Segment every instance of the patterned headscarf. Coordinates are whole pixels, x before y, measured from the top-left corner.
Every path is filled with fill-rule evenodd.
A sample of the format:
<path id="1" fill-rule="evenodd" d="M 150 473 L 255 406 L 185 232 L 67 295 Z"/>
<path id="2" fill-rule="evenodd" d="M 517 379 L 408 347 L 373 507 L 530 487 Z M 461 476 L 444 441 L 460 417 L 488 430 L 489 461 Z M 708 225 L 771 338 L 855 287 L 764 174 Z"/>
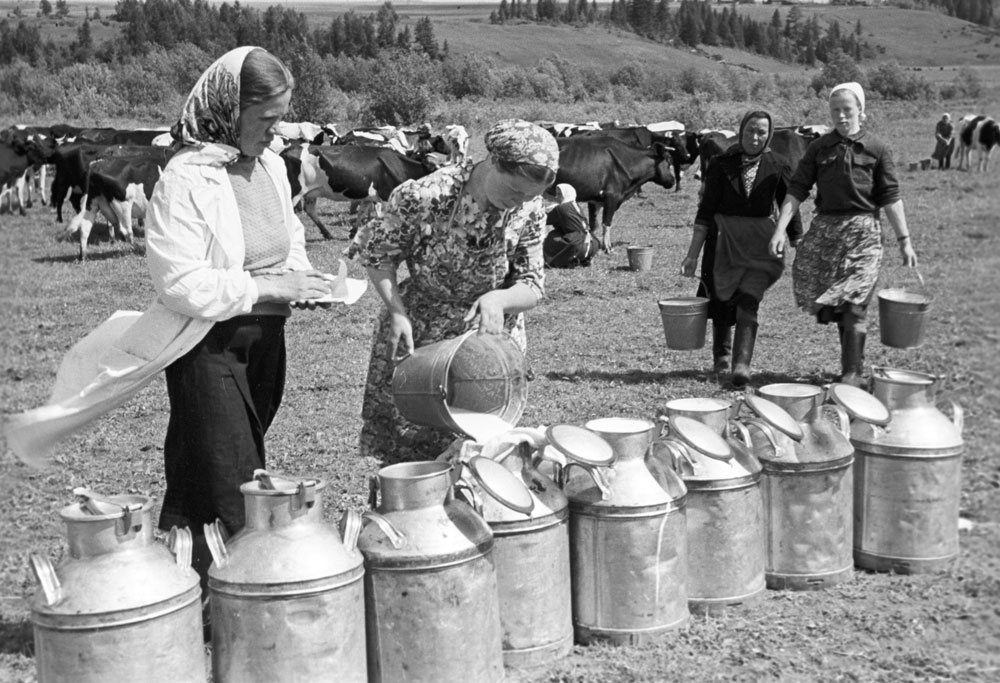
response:
<path id="1" fill-rule="evenodd" d="M 200 147 L 212 143 L 223 145 L 239 150 L 240 76 L 244 60 L 249 53 L 256 48 L 252 46 L 243 46 L 229 51 L 209 66 L 196 83 L 185 102 L 180 119 L 171 129 L 171 135 L 183 144 Z"/>
<path id="2" fill-rule="evenodd" d="M 497 159 L 517 164 L 532 164 L 548 168 L 554 172 L 558 171 L 559 149 L 554 137 L 538 125 L 519 119 L 511 119 L 498 122 L 485 134 L 486 150 Z"/>
<path id="3" fill-rule="evenodd" d="M 840 90 L 847 90 L 855 95 L 859 104 L 859 110 L 864 113 L 866 101 L 865 94 L 862 86 L 856 82 L 844 82 L 833 87 L 830 92 L 830 97 L 831 99 L 834 93 Z"/>

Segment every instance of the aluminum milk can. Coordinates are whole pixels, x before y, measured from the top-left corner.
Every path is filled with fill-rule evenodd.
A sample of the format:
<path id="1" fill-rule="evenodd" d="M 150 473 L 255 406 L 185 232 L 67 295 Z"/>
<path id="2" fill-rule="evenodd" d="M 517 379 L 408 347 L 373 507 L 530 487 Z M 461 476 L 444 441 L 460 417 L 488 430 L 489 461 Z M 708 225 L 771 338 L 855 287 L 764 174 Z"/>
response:
<path id="1" fill-rule="evenodd" d="M 765 588 L 765 560 L 763 499 L 760 485 L 761 463 L 751 455 L 752 447 L 748 430 L 740 423 L 729 419 L 730 403 L 710 398 L 692 398 L 669 401 L 666 406 L 671 437 L 664 444 L 671 457 L 671 463 L 681 475 L 687 488 L 687 584 L 689 609 L 698 614 L 714 613 L 760 598 Z M 663 448 L 651 450 L 652 460 L 662 460 Z M 688 424 L 689 419 L 698 420 L 696 425 Z"/>
<path id="2" fill-rule="evenodd" d="M 658 432 L 656 425 L 646 419 L 604 418 L 587 422 L 585 426 L 611 445 L 614 462 L 609 468 L 580 468 L 593 474 L 605 470 L 607 483 L 602 485 L 600 478 L 567 477 L 563 488 L 570 502 L 570 525 L 574 623 L 576 639 L 584 644 L 599 639 L 618 644 L 641 644 L 666 631 L 682 626 L 689 619 L 686 584 L 686 489 L 679 475 L 668 469 L 664 474 L 665 488 L 651 473 L 644 458 Z"/>
<path id="3" fill-rule="evenodd" d="M 960 502 L 963 412 L 953 401 L 951 420 L 935 404 L 935 392 L 939 379 L 933 375 L 899 369 L 874 367 L 872 378 L 874 395 L 891 410 L 891 422 L 883 429 L 861 422 L 853 423 L 851 436 L 855 449 L 854 557 L 857 565 L 867 569 L 900 573 L 932 572 L 945 567 L 959 552 L 958 519 Z"/>
<path id="4" fill-rule="evenodd" d="M 849 580 L 853 577 L 853 553 L 849 546 L 852 535 L 854 450 L 849 440 L 850 417 L 841 404 L 824 404 L 823 388 L 809 385 L 776 384 L 760 388 L 761 396 L 746 396 L 743 403 L 754 418 L 747 422 L 754 443 L 754 453 L 763 465 L 762 487 L 764 496 L 766 549 L 765 570 L 767 586 L 774 589 L 816 590 Z M 866 416 L 872 420 L 889 419 L 884 407 L 881 415 Z"/>
<path id="5" fill-rule="evenodd" d="M 322 480 L 293 478 L 257 470 L 253 480 L 242 485 L 247 525 L 226 542 L 221 523 L 205 525 L 206 538 L 214 560 L 209 570 L 211 605 L 214 680 L 219 683 L 328 680 L 334 673 L 337 681 L 360 683 L 367 681 L 363 592 L 363 558 L 354 546 L 361 523 L 356 513 L 346 516 L 344 542 L 336 528 L 323 522 L 322 493 L 326 485 Z"/>
<path id="6" fill-rule="evenodd" d="M 75 489 L 82 502 L 64 507 L 59 514 L 66 526 L 69 554 L 56 566 L 46 557 L 32 553 L 29 560 L 39 584 L 31 606 L 37 672 L 39 683 L 107 683 L 111 681 L 147 681 L 155 683 L 204 683 L 205 671 L 199 578 L 191 566 L 192 541 L 189 529 L 172 529 L 165 545 L 154 542 L 152 516 L 153 498 L 137 495 L 98 496 L 84 489 Z"/>
<path id="7" fill-rule="evenodd" d="M 533 459 L 538 451 L 530 441 L 514 436 L 489 458 L 476 456 L 466 460 L 462 477 L 472 495 L 471 502 L 491 527 L 494 537 L 493 557 L 496 569 L 505 666 L 525 670 L 548 665 L 569 653 L 573 644 L 569 548 L 568 501 L 559 486 L 535 467 Z"/>
<path id="8" fill-rule="evenodd" d="M 371 504 L 377 511 L 364 513 L 368 521 L 358 541 L 365 558 L 366 610 L 370 683 L 440 683 L 446 681 L 470 681 L 493 683 L 504 678 L 498 593 L 493 554 L 494 540 L 488 523 L 466 503 L 453 497 L 454 467 L 443 461 L 403 462 L 382 468 L 371 480 Z"/>

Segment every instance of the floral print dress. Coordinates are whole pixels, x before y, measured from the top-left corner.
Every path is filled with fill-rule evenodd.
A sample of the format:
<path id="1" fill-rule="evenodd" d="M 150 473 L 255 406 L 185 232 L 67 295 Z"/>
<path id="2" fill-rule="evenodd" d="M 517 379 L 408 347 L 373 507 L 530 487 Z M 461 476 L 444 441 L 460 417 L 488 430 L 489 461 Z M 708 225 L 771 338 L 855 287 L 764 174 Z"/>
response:
<path id="1" fill-rule="evenodd" d="M 474 198 L 463 191 L 474 167 L 472 162 L 446 167 L 424 178 L 404 183 L 390 195 L 384 214 L 360 230 L 348 254 L 357 255 L 365 266 L 383 269 L 396 269 L 405 262 L 409 275 L 398 287 L 412 324 L 415 347 L 460 335 L 470 327 L 463 319 L 475 300 L 486 292 L 520 283 L 528 285 L 540 299 L 544 292 L 542 237 L 546 215 L 540 198 L 535 198 L 515 208 L 482 210 Z M 375 329 L 362 412 L 361 455 L 374 457 L 385 463 L 433 459 L 455 438 L 454 434 L 408 422 L 395 409 L 391 387 L 394 364 L 388 342 L 390 316 L 384 307 Z M 505 328 L 524 350 L 525 344 L 523 315 L 507 316 Z"/>

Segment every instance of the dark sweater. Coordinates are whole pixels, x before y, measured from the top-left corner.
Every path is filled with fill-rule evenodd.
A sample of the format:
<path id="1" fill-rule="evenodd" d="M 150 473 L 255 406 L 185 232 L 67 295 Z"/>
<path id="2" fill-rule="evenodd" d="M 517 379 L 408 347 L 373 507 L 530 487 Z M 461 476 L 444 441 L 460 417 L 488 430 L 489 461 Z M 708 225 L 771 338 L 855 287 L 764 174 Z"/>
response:
<path id="1" fill-rule="evenodd" d="M 800 201 L 804 201 L 815 184 L 817 193 L 815 203 L 817 212 L 821 214 L 851 215 L 877 212 L 880 208 L 894 203 L 900 199 L 900 189 L 891 152 L 886 144 L 871 134 L 863 131 L 852 137 L 844 137 L 834 130 L 810 143 L 791 180 L 788 193 Z"/>

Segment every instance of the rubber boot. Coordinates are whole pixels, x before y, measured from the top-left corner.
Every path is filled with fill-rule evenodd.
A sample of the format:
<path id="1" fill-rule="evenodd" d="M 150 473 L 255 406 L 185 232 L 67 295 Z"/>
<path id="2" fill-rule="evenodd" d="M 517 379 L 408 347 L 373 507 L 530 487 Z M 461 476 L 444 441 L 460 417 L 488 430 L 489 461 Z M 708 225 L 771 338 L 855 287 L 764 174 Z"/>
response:
<path id="1" fill-rule="evenodd" d="M 733 348 L 733 365 L 732 384 L 737 388 L 743 388 L 749 383 L 751 376 L 751 364 L 758 327 L 757 321 L 738 317 L 735 329 L 735 334 Z"/>
<path id="2" fill-rule="evenodd" d="M 842 372 L 839 382 L 857 387 L 863 387 L 864 349 L 867 333 L 863 330 L 846 326 L 841 329 L 841 360 Z"/>
<path id="3" fill-rule="evenodd" d="M 713 355 L 713 372 L 717 374 L 723 373 L 729 370 L 731 357 L 732 341 L 732 326 L 713 319 L 712 325 L 713 343 L 712 349 Z"/>

